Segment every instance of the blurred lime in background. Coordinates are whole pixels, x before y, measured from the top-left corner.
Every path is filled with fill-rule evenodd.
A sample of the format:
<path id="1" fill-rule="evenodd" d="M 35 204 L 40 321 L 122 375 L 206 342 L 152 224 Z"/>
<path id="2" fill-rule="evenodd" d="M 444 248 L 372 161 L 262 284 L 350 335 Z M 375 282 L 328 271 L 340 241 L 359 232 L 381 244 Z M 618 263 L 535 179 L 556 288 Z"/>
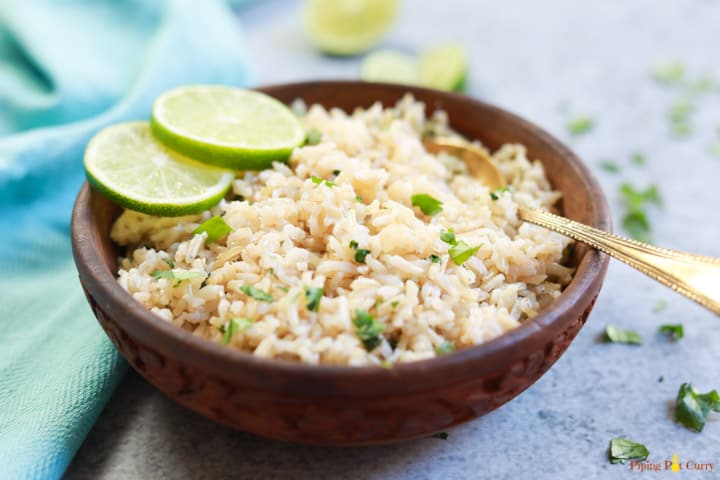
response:
<path id="1" fill-rule="evenodd" d="M 409 55 L 401 52 L 390 50 L 379 50 L 368 55 L 364 60 L 361 67 L 361 77 L 363 81 L 380 82 L 385 82 L 407 84 L 414 84 L 418 83 L 417 67 L 415 59 Z"/>
<path id="2" fill-rule="evenodd" d="M 308 0 L 305 7 L 305 24 L 306 30 L 313 44 L 322 51 L 334 55 L 352 55 L 364 52 L 371 47 L 387 32 L 395 18 L 398 8 L 398 0 Z"/>

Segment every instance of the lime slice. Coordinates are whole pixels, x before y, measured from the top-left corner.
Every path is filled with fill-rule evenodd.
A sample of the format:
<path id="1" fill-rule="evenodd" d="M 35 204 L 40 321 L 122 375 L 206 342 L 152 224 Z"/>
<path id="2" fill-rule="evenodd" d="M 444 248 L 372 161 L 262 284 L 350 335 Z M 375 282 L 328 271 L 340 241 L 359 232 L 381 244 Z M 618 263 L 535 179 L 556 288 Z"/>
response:
<path id="1" fill-rule="evenodd" d="M 375 43 L 387 32 L 395 17 L 399 0 L 308 0 L 306 5 L 305 16 L 306 29 L 314 45 L 321 50 L 331 54 L 340 55 L 352 55 L 365 51 Z"/>
<path id="2" fill-rule="evenodd" d="M 466 53 L 460 46 L 452 44 L 447 44 L 431 48 L 423 52 L 418 61 L 418 78 L 420 83 L 425 86 L 444 90 L 459 91 L 464 89 L 467 75 L 468 65 Z"/>
<path id="3" fill-rule="evenodd" d="M 305 133 L 298 119 L 288 107 L 268 95 L 252 91 L 222 86 L 187 86 L 169 90 L 154 101 L 151 123 L 152 133 L 169 147 L 204 163 L 241 170 L 258 170 L 271 167 L 273 161 L 287 161 L 293 149 L 304 142 Z"/>
<path id="4" fill-rule="evenodd" d="M 361 77 L 363 81 L 380 82 L 385 82 L 405 84 L 413 84 L 417 83 L 417 72 L 414 59 L 410 56 L 400 52 L 385 50 L 381 50 L 373 53 L 367 56 L 363 62 L 361 69 Z"/>
<path id="5" fill-rule="evenodd" d="M 202 212 L 219 202 L 228 190 L 235 176 L 233 171 L 201 164 L 168 149 L 153 138 L 148 122 L 131 122 L 111 126 L 99 132 L 89 143 L 85 151 L 84 164 L 89 183 L 96 189 L 123 207 L 149 214 L 167 216 L 177 216 Z"/>

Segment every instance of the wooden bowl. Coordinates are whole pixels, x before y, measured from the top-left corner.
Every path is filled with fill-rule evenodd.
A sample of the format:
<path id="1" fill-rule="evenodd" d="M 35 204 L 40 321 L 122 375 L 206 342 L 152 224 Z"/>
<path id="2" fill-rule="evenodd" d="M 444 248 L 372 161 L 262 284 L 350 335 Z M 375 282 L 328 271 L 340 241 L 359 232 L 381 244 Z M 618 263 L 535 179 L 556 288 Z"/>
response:
<path id="1" fill-rule="evenodd" d="M 263 359 L 198 338 L 150 313 L 116 282 L 117 259 L 121 252 L 109 237 L 111 225 L 122 209 L 85 185 L 79 193 L 72 216 L 72 245 L 81 283 L 95 315 L 114 344 L 135 369 L 162 392 L 191 409 L 224 424 L 267 437 L 302 443 L 334 445 L 365 445 L 393 442 L 426 436 L 490 412 L 528 388 L 559 358 L 587 319 L 603 281 L 608 260 L 598 252 L 579 246 L 572 260 L 577 271 L 571 283 L 554 303 L 518 328 L 484 344 L 430 360 L 401 364 L 390 369 L 365 367 L 311 366 L 288 361 Z M 610 214 L 600 187 L 587 168 L 569 149 L 538 127 L 497 107 L 457 94 L 414 87 L 346 81 L 322 81 L 272 86 L 258 89 L 288 103 L 297 98 L 349 111 L 379 101 L 390 106 L 409 91 L 430 110 L 443 109 L 448 113 L 451 125 L 458 131 L 494 149 L 507 142 L 524 143 L 531 158 L 542 160 L 551 183 L 564 194 L 562 209 L 567 217 L 608 231 L 611 226 Z"/>

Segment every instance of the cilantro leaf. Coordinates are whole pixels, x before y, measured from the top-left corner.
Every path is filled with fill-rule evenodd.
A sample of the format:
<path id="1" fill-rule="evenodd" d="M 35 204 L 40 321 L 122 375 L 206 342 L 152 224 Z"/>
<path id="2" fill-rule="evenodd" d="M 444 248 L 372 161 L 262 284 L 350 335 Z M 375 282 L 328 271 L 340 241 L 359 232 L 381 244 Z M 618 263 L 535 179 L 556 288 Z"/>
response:
<path id="1" fill-rule="evenodd" d="M 321 142 L 322 138 L 322 134 L 319 130 L 315 128 L 311 128 L 307 134 L 306 139 L 306 145 L 316 145 Z"/>
<path id="2" fill-rule="evenodd" d="M 361 196 L 357 194 L 356 194 L 355 198 L 358 203 L 364 204 L 364 202 Z"/>
<path id="3" fill-rule="evenodd" d="M 206 273 L 204 272 L 181 270 L 159 270 L 151 272 L 151 276 L 155 278 L 159 278 L 174 279 L 180 281 L 189 280 L 195 278 L 206 276 Z"/>
<path id="4" fill-rule="evenodd" d="M 307 307 L 309 311 L 317 312 L 319 308 L 320 302 L 324 292 L 324 287 L 316 287 L 304 286 L 305 295 L 307 302 Z"/>
<path id="5" fill-rule="evenodd" d="M 204 244 L 206 245 L 210 244 L 218 240 L 232 232 L 233 230 L 224 220 L 221 216 L 214 216 L 204 222 L 192 232 L 195 235 L 203 233 L 208 233 Z"/>
<path id="6" fill-rule="evenodd" d="M 646 190 L 639 190 L 628 183 L 622 183 L 619 188 L 621 198 L 630 210 L 635 210 L 642 209 L 646 203 L 651 203 L 661 207 L 662 204 L 662 198 L 656 185 L 650 185 Z"/>
<path id="7" fill-rule="evenodd" d="M 672 340 L 676 341 L 684 337 L 684 328 L 682 324 L 664 324 L 659 327 L 659 332 L 665 335 Z"/>
<path id="8" fill-rule="evenodd" d="M 492 200 L 495 201 L 499 200 L 501 194 L 505 192 L 509 191 L 509 188 L 506 186 L 500 188 L 493 192 L 490 192 L 489 195 Z"/>
<path id="9" fill-rule="evenodd" d="M 609 456 L 611 464 L 621 463 L 625 463 L 626 460 L 646 460 L 649 454 L 648 449 L 642 444 L 623 438 L 613 438 L 610 443 Z"/>
<path id="10" fill-rule="evenodd" d="M 440 263 L 441 261 L 441 257 L 437 255 L 433 254 L 432 254 L 427 258 L 433 263 Z"/>
<path id="11" fill-rule="evenodd" d="M 626 213 L 622 220 L 622 224 L 624 229 L 633 239 L 648 243 L 651 241 L 651 228 L 646 215 L 643 211 L 636 210 Z"/>
<path id="12" fill-rule="evenodd" d="M 666 309 L 668 303 L 664 300 L 660 299 L 655 304 L 652 310 L 653 313 L 659 313 Z"/>
<path id="13" fill-rule="evenodd" d="M 449 228 L 448 231 L 441 231 L 440 238 L 442 241 L 450 245 L 457 245 L 457 242 L 453 228 Z"/>
<path id="14" fill-rule="evenodd" d="M 319 177 L 313 175 L 312 177 L 311 175 L 311 180 L 314 184 L 318 184 L 319 185 L 324 183 L 327 187 L 334 187 L 336 184 L 334 182 L 323 179 Z"/>
<path id="15" fill-rule="evenodd" d="M 357 334 L 367 350 L 370 351 L 377 347 L 381 342 L 381 335 L 384 330 L 384 325 L 378 321 L 368 312 L 364 310 L 357 309 L 355 312 L 355 318 L 352 320 L 357 330 Z"/>
<path id="16" fill-rule="evenodd" d="M 666 86 L 678 85 L 684 80 L 686 71 L 684 64 L 678 61 L 672 61 L 656 67 L 652 69 L 650 73 L 652 78 L 659 83 Z"/>
<path id="17" fill-rule="evenodd" d="M 349 245 L 355 252 L 354 258 L 356 262 L 361 263 L 365 263 L 366 257 L 371 251 L 367 249 L 361 249 L 357 247 L 359 246 L 358 241 L 352 240 Z"/>
<path id="18" fill-rule="evenodd" d="M 246 284 L 239 288 L 245 294 L 259 301 L 266 302 L 272 302 L 273 300 L 272 295 L 251 285 Z"/>
<path id="19" fill-rule="evenodd" d="M 694 389 L 690 383 L 683 383 L 680 387 L 676 401 L 676 420 L 687 428 L 697 432 L 701 432 L 711 411 L 720 412 L 720 395 L 715 389 L 702 395 Z"/>
<path id="20" fill-rule="evenodd" d="M 411 195 L 411 202 L 413 206 L 417 206 L 426 215 L 433 216 L 443 211 L 443 207 L 442 209 L 443 202 L 427 194 L 421 194 Z"/>
<path id="21" fill-rule="evenodd" d="M 621 343 L 638 345 L 642 345 L 642 339 L 639 334 L 635 331 L 631 330 L 624 330 L 619 328 L 612 325 L 608 325 L 605 330 L 606 340 L 612 343 Z"/>
<path id="22" fill-rule="evenodd" d="M 642 166 L 646 164 L 648 162 L 644 153 L 638 151 L 633 153 L 630 158 L 630 161 L 634 164 L 638 166 Z"/>
<path id="23" fill-rule="evenodd" d="M 235 333 L 241 331 L 246 330 L 252 326 L 255 323 L 254 320 L 242 317 L 232 317 L 223 327 L 223 345 L 227 345 L 231 340 Z"/>
<path id="24" fill-rule="evenodd" d="M 594 122 L 592 118 L 588 116 L 578 116 L 569 120 L 566 126 L 569 133 L 573 136 L 578 136 L 586 133 L 590 131 L 594 126 Z"/>
<path id="25" fill-rule="evenodd" d="M 171 269 L 175 268 L 175 264 L 173 260 L 169 257 L 165 257 L 167 258 L 162 258 L 161 260 L 168 265 Z"/>
<path id="26" fill-rule="evenodd" d="M 451 258 L 456 265 L 461 265 L 471 257 L 478 249 L 482 247 L 482 244 L 472 247 L 471 247 L 464 241 L 461 240 L 455 244 L 451 246 L 448 252 Z"/>
<path id="27" fill-rule="evenodd" d="M 615 162 L 608 160 L 601 162 L 600 167 L 607 172 L 612 173 L 617 173 L 621 171 L 621 166 Z"/>
<path id="28" fill-rule="evenodd" d="M 445 341 L 435 348 L 435 351 L 437 355 L 441 355 L 446 354 L 452 352 L 455 348 L 453 343 L 449 341 Z"/>

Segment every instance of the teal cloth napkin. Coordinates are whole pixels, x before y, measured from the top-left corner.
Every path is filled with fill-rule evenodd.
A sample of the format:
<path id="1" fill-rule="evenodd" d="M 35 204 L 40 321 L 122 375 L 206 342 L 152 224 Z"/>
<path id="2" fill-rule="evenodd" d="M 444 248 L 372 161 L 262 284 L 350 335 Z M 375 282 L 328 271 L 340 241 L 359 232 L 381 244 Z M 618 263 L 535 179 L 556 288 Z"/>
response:
<path id="1" fill-rule="evenodd" d="M 0 479 L 53 479 L 61 476 L 127 367 L 97 324 L 83 296 L 71 254 L 69 228 L 72 203 L 84 178 L 81 155 L 90 136 L 106 125 L 123 120 L 147 118 L 154 97 L 175 85 L 195 83 L 246 85 L 249 81 L 238 18 L 224 2 L 209 0 L 20 0 L 0 0 L 0 234 L 0 448 Z"/>

